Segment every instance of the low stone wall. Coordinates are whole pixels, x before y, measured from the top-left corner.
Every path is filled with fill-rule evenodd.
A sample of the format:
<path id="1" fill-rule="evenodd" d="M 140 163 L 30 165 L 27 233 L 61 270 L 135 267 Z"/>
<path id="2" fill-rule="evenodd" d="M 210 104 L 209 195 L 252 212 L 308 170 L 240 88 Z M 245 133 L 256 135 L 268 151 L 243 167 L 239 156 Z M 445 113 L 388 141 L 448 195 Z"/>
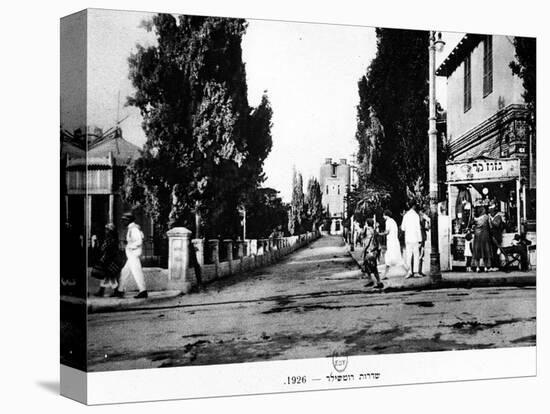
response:
<path id="1" fill-rule="evenodd" d="M 309 232 L 300 235 L 280 238 L 239 240 L 219 240 L 191 239 L 191 232 L 185 228 L 174 228 L 167 233 L 169 238 L 169 268 L 167 274 L 167 288 L 180 290 L 185 293 L 189 292 L 198 282 L 190 259 L 191 247 L 193 248 L 198 262 L 201 267 L 201 273 L 203 284 L 268 265 L 277 261 L 282 257 L 308 244 L 320 236 L 319 232 Z"/>
<path id="2" fill-rule="evenodd" d="M 218 240 L 190 239 L 191 232 L 182 228 L 177 228 L 169 231 L 169 270 L 157 267 L 143 267 L 146 286 L 149 291 L 182 290 L 185 294 L 197 284 L 195 272 L 193 266 L 189 266 L 190 242 L 194 248 L 198 262 L 201 267 L 202 281 L 207 283 L 233 275 L 242 273 L 274 263 L 284 256 L 306 245 L 319 237 L 320 232 L 310 232 L 297 236 L 271 239 L 230 240 Z M 88 292 L 93 293 L 98 290 L 100 281 L 88 275 Z M 137 286 L 133 278 L 129 277 L 125 289 L 129 291 L 137 291 Z M 220 258 L 220 247 L 224 254 Z"/>

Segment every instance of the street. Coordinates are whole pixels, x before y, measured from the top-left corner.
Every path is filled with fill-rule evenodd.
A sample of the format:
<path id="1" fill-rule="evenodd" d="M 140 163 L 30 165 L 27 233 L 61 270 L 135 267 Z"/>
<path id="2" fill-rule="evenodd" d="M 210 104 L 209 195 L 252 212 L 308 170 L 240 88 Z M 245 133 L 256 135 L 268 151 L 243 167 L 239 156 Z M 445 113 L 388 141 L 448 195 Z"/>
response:
<path id="1" fill-rule="evenodd" d="M 460 288 L 386 293 L 374 292 L 364 286 L 365 282 L 339 236 L 324 236 L 310 245 L 288 256 L 278 264 L 210 284 L 205 292 L 185 296 L 142 309 L 90 314 L 88 318 L 88 370 L 93 371 L 212 364 L 321 357 L 330 356 L 334 349 L 344 350 L 349 355 L 357 355 L 526 346 L 534 346 L 536 341 L 536 287 L 494 287 L 471 289 Z"/>

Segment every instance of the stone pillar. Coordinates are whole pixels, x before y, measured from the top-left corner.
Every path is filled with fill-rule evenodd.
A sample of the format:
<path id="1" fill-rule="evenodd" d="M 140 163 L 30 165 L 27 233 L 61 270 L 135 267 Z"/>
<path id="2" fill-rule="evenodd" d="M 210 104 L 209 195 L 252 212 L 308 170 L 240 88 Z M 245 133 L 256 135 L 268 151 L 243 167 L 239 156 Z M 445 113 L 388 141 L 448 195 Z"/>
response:
<path id="1" fill-rule="evenodd" d="M 229 263 L 230 262 L 233 260 L 233 241 L 229 239 L 225 239 L 227 240 L 223 240 L 226 252 L 226 259 Z"/>
<path id="2" fill-rule="evenodd" d="M 251 255 L 257 255 L 258 253 L 258 240 L 254 239 L 250 240 L 249 241 L 249 248 L 250 246 L 249 253 Z"/>
<path id="3" fill-rule="evenodd" d="M 108 213 L 109 217 L 109 221 L 110 223 L 114 223 L 114 194 L 109 194 L 109 211 Z"/>
<path id="4" fill-rule="evenodd" d="M 245 248 L 245 241 L 239 240 L 237 242 L 236 240 L 237 246 L 237 255 L 239 259 L 241 259 L 245 256 L 244 252 Z"/>
<path id="5" fill-rule="evenodd" d="M 200 266 L 204 266 L 204 239 L 193 239 L 192 242 L 196 252 L 197 261 Z"/>
<path id="6" fill-rule="evenodd" d="M 212 240 L 208 240 L 208 245 L 212 262 L 215 266 L 216 270 L 216 275 L 218 275 L 219 259 L 219 240 L 215 239 L 210 239 Z"/>
<path id="7" fill-rule="evenodd" d="M 188 271 L 189 263 L 189 249 L 191 236 L 192 232 L 184 227 L 177 227 L 168 231 L 167 235 L 169 239 L 169 249 L 168 274 L 169 284 L 187 294 L 191 289 L 194 283 L 190 280 Z"/>

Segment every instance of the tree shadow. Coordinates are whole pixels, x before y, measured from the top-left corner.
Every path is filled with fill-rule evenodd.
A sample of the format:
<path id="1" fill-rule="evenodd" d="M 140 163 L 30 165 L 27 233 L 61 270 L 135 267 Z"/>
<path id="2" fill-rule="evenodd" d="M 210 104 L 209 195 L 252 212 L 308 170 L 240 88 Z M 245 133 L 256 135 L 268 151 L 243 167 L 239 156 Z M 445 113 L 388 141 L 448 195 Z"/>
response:
<path id="1" fill-rule="evenodd" d="M 57 395 L 61 394 L 60 393 L 60 385 L 59 381 L 49 380 L 51 381 L 37 381 L 36 384 L 40 387 L 47 391 Z"/>

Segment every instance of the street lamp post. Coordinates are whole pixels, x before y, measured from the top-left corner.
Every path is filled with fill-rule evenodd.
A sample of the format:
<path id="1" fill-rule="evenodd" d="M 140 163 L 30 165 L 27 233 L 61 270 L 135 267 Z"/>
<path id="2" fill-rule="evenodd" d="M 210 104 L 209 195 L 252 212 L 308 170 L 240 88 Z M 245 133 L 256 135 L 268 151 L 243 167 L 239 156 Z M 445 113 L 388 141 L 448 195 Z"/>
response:
<path id="1" fill-rule="evenodd" d="M 430 271 L 430 277 L 433 282 L 437 282 L 441 280 L 440 258 L 439 251 L 438 216 L 438 209 L 439 193 L 437 171 L 437 139 L 436 116 L 436 98 L 435 94 L 436 90 L 435 81 L 435 58 L 436 48 L 440 48 L 445 44 L 441 39 L 441 32 L 430 31 L 429 58 L 429 128 L 428 132 L 429 146 L 429 194 L 431 234 Z"/>

